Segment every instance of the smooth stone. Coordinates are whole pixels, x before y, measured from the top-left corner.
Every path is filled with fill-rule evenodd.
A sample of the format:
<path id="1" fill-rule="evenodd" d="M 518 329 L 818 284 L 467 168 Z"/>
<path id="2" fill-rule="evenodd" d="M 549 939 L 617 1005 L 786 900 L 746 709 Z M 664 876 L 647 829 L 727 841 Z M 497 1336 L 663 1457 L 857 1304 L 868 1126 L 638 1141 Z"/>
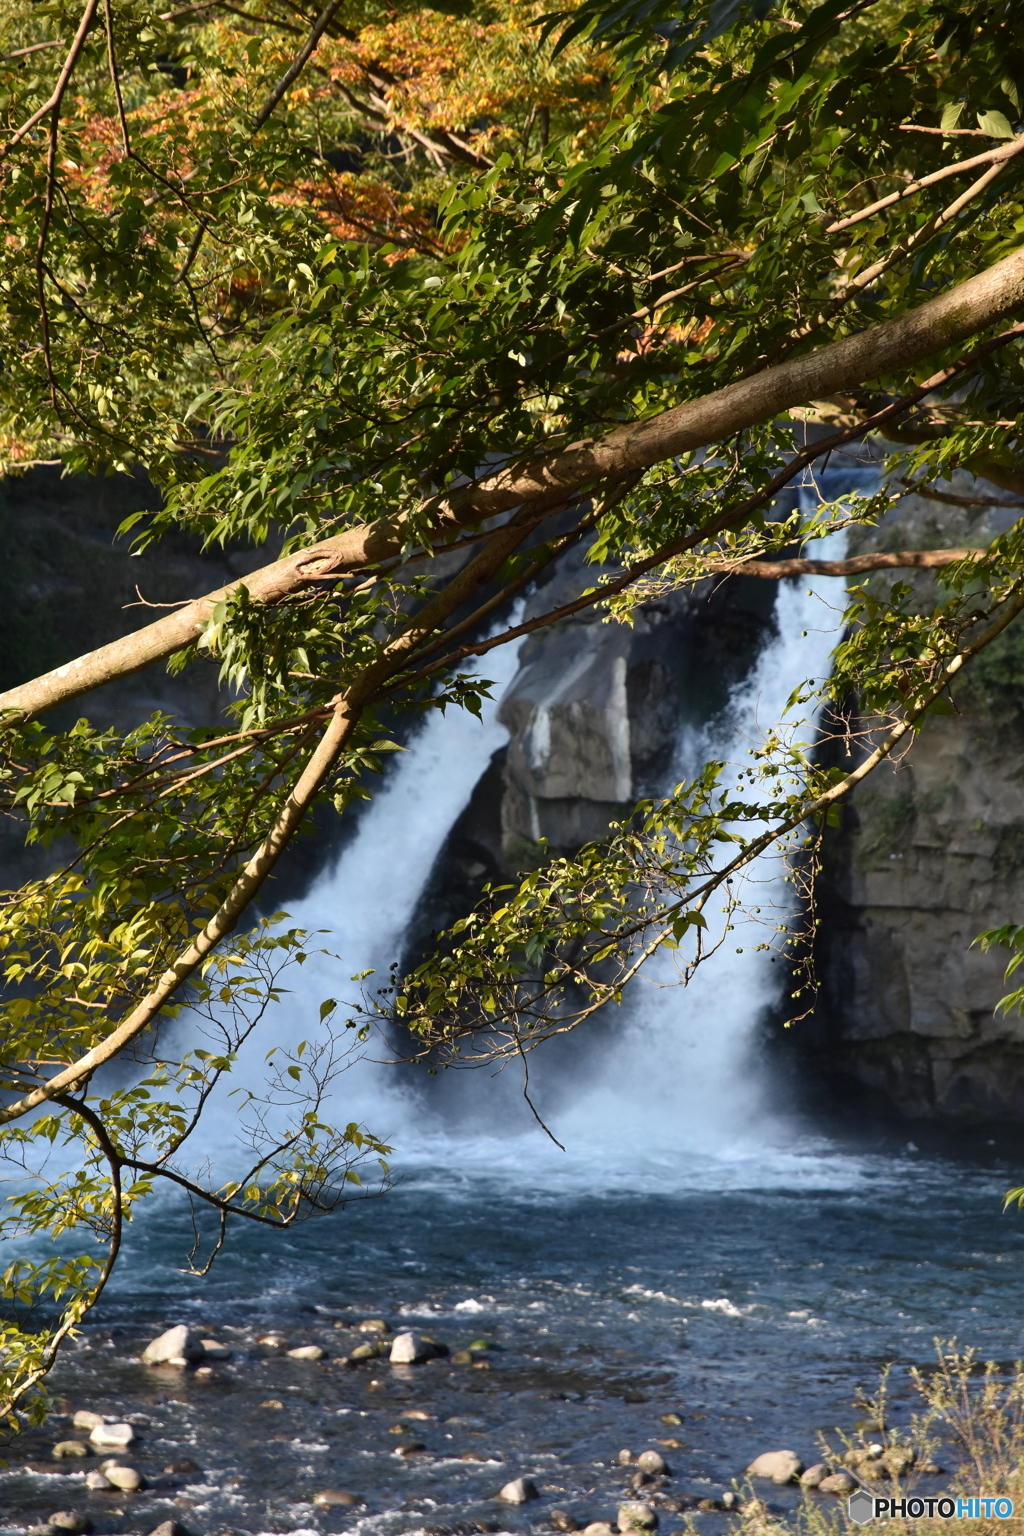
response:
<path id="1" fill-rule="evenodd" d="M 94 1428 L 90 1435 L 90 1440 L 93 1445 L 102 1449 L 125 1449 L 135 1441 L 135 1435 L 133 1427 L 126 1423 L 100 1424 Z"/>
<path id="2" fill-rule="evenodd" d="M 153 1529 L 149 1536 L 192 1536 L 186 1527 L 173 1520 L 166 1520 Z"/>
<path id="3" fill-rule="evenodd" d="M 358 1346 L 350 1352 L 348 1359 L 352 1361 L 358 1361 L 378 1358 L 382 1351 L 382 1346 L 377 1343 L 366 1343 Z"/>
<path id="4" fill-rule="evenodd" d="M 201 1474 L 201 1468 L 188 1458 L 184 1458 L 166 1465 L 163 1470 L 165 1474 L 178 1475 Z"/>
<path id="5" fill-rule="evenodd" d="M 721 1502 L 724 1509 L 729 1510 L 736 1508 L 738 1502 L 737 1495 L 734 1491 L 730 1490 L 723 1493 Z"/>
<path id="6" fill-rule="evenodd" d="M 668 1412 L 660 1415 L 660 1422 L 670 1425 L 680 1425 L 683 1421 L 682 1417 L 677 1413 L 673 1412 Z"/>
<path id="7" fill-rule="evenodd" d="M 635 1458 L 633 1452 L 627 1449 L 623 1449 L 618 1452 L 617 1460 L 618 1464 L 623 1466 L 633 1464 Z"/>
<path id="8" fill-rule="evenodd" d="M 820 1483 L 829 1475 L 829 1467 L 823 1463 L 817 1463 L 808 1468 L 800 1475 L 799 1482 L 802 1487 L 814 1489 L 819 1487 Z"/>
<path id="9" fill-rule="evenodd" d="M 47 1518 L 50 1529 L 69 1533 L 73 1536 L 89 1536 L 93 1529 L 92 1521 L 86 1516 L 73 1511 L 58 1511 Z"/>
<path id="10" fill-rule="evenodd" d="M 204 1337 L 200 1342 L 206 1359 L 227 1360 L 232 1359 L 232 1351 L 226 1346 L 216 1340 Z"/>
<path id="11" fill-rule="evenodd" d="M 200 1339 L 183 1323 L 169 1329 L 148 1344 L 141 1354 L 141 1361 L 148 1365 L 187 1363 L 201 1361 L 205 1355 Z"/>
<path id="12" fill-rule="evenodd" d="M 676 1437 L 666 1437 L 658 1440 L 658 1443 L 669 1448 L 676 1449 L 684 1449 L 686 1444 Z"/>
<path id="13" fill-rule="evenodd" d="M 839 1496 L 843 1496 L 852 1492 L 857 1486 L 856 1480 L 848 1472 L 839 1471 L 824 1477 L 818 1485 L 818 1491 Z"/>
<path id="14" fill-rule="evenodd" d="M 452 1364 L 462 1366 L 474 1364 L 474 1356 L 470 1350 L 466 1349 L 457 1351 L 450 1357 Z"/>
<path id="15" fill-rule="evenodd" d="M 619 1507 L 617 1521 L 620 1532 L 634 1531 L 647 1532 L 656 1530 L 658 1525 L 658 1515 L 649 1505 L 639 1502 L 630 1502 Z"/>
<path id="16" fill-rule="evenodd" d="M 552 1508 L 549 1516 L 550 1522 L 556 1530 L 566 1533 L 580 1531 L 579 1522 L 568 1512 L 559 1508 Z"/>
<path id="17" fill-rule="evenodd" d="M 289 1342 L 285 1336 L 279 1333 L 274 1332 L 258 1336 L 256 1342 L 261 1346 L 278 1349 L 288 1348 Z"/>
<path id="18" fill-rule="evenodd" d="M 603 1522 L 599 1521 L 590 1523 L 583 1529 L 582 1536 L 616 1536 L 615 1528 L 608 1522 Z"/>
<path id="19" fill-rule="evenodd" d="M 389 1358 L 392 1365 L 409 1365 L 421 1363 L 434 1357 L 434 1347 L 413 1331 L 406 1331 L 396 1335 L 391 1347 Z"/>
<path id="20" fill-rule="evenodd" d="M 84 1442 L 76 1440 L 66 1440 L 57 1443 L 53 1446 L 51 1454 L 55 1460 L 74 1458 L 83 1458 L 89 1456 L 90 1452 L 89 1448 Z"/>
<path id="21" fill-rule="evenodd" d="M 86 1477 L 86 1487 L 94 1491 L 110 1491 L 114 1486 L 108 1479 L 104 1473 L 97 1470 L 88 1473 Z"/>
<path id="22" fill-rule="evenodd" d="M 497 1497 L 505 1502 L 517 1505 L 525 1503 L 539 1497 L 538 1491 L 532 1480 L 523 1477 L 511 1481 L 502 1487 Z"/>
<path id="23" fill-rule="evenodd" d="M 134 1467 L 116 1465 L 103 1468 L 107 1481 L 122 1492 L 133 1493 L 143 1490 L 146 1486 L 145 1478 Z"/>
<path id="24" fill-rule="evenodd" d="M 282 1400 L 276 1399 L 270 1399 L 262 1401 L 259 1405 L 260 1408 L 270 1410 L 283 1410 L 284 1404 Z"/>
<path id="25" fill-rule="evenodd" d="M 391 1331 L 390 1325 L 383 1319 L 365 1319 L 357 1325 L 357 1331 L 384 1334 L 389 1334 Z"/>
<path id="26" fill-rule="evenodd" d="M 497 1459 L 484 1452 L 473 1450 L 469 1450 L 462 1453 L 459 1459 L 463 1461 L 485 1463 Z"/>
<path id="27" fill-rule="evenodd" d="M 73 1426 L 78 1429 L 91 1430 L 107 1421 L 104 1416 L 91 1410 L 78 1410 L 73 1416 Z"/>
<path id="28" fill-rule="evenodd" d="M 293 1359 L 300 1360 L 319 1361 L 325 1358 L 327 1352 L 317 1344 L 312 1344 L 291 1349 L 287 1351 L 287 1357 Z"/>
<path id="29" fill-rule="evenodd" d="M 748 1475 L 770 1479 L 774 1483 L 782 1485 L 793 1481 L 803 1471 L 803 1465 L 799 1457 L 791 1450 L 780 1450 L 763 1453 L 756 1458 L 745 1468 Z"/>
<path id="30" fill-rule="evenodd" d="M 652 1474 L 637 1470 L 629 1480 L 629 1488 L 634 1492 L 638 1492 L 646 1486 L 657 1480 Z"/>
<path id="31" fill-rule="evenodd" d="M 221 1379 L 213 1367 L 204 1365 L 197 1368 L 195 1372 L 195 1379 L 199 1381 L 208 1381 L 217 1379 Z"/>
<path id="32" fill-rule="evenodd" d="M 335 1506 L 352 1506 L 365 1504 L 365 1500 L 360 1496 L 347 1491 L 336 1489 L 328 1489 L 317 1493 L 312 1500 L 314 1505 L 324 1508 Z"/>
<path id="33" fill-rule="evenodd" d="M 425 1421 L 423 1422 L 433 1421 L 435 1416 L 424 1410 L 420 1409 L 411 1409 L 402 1413 L 399 1417 L 403 1420 Z"/>
<path id="34" fill-rule="evenodd" d="M 645 1450 L 637 1457 L 637 1464 L 641 1471 L 655 1475 L 668 1475 L 670 1470 L 668 1465 L 660 1453 L 653 1450 Z"/>

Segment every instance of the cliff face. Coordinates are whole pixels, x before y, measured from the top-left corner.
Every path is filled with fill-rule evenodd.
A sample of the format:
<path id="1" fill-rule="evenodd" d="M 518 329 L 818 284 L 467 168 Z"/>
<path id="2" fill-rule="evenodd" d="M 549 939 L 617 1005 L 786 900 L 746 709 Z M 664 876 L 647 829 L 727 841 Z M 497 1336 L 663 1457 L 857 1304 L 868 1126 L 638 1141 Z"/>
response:
<path id="1" fill-rule="evenodd" d="M 1018 622 L 971 664 L 954 696 L 960 715 L 931 717 L 904 760 L 876 771 L 843 810 L 841 830 L 827 841 L 819 890 L 821 925 L 817 963 L 823 988 L 814 1019 L 797 1027 L 800 1042 L 826 1077 L 845 1092 L 858 1086 L 909 1117 L 971 1121 L 1024 1119 L 1024 1018 L 998 1014 L 1007 950 L 982 954 L 974 941 L 983 930 L 1024 919 L 1024 634 Z M 860 543 L 862 547 L 984 544 L 1017 514 L 1008 506 L 959 507 L 910 497 Z M 960 476 L 946 490 L 969 502 L 1009 501 L 995 487 Z M 929 577 L 917 580 L 922 602 L 932 595 Z"/>

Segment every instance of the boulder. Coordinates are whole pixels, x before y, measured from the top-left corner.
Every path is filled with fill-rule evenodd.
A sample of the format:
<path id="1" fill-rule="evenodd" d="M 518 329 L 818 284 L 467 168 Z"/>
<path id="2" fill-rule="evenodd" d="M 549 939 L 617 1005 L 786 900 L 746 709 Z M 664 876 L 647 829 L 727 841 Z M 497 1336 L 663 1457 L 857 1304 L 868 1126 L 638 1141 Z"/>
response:
<path id="1" fill-rule="evenodd" d="M 638 1532 L 645 1533 L 655 1531 L 658 1525 L 658 1515 L 647 1503 L 629 1502 L 619 1506 L 617 1521 L 620 1532 Z"/>
<path id="2" fill-rule="evenodd" d="M 803 1471 L 803 1465 L 799 1457 L 791 1450 L 779 1450 L 763 1453 L 755 1458 L 746 1469 L 748 1475 L 769 1479 L 774 1483 L 781 1485 L 793 1481 Z"/>
<path id="3" fill-rule="evenodd" d="M 318 1345 L 311 1344 L 291 1349 L 287 1351 L 288 1358 L 299 1360 L 316 1361 L 323 1360 L 326 1356 L 326 1351 Z"/>
<path id="4" fill-rule="evenodd" d="M 434 1358 L 435 1353 L 434 1346 L 412 1331 L 406 1331 L 396 1335 L 392 1344 L 389 1357 L 391 1365 L 413 1365 Z M 353 1356 L 358 1352 L 354 1351 Z"/>
<path id="5" fill-rule="evenodd" d="M 90 1453 L 89 1448 L 84 1442 L 77 1440 L 63 1440 L 54 1445 L 51 1454 L 55 1460 L 87 1457 Z"/>
<path id="6" fill-rule="evenodd" d="M 823 1463 L 817 1463 L 808 1468 L 800 1475 L 799 1482 L 802 1487 L 813 1489 L 819 1487 L 824 1478 L 829 1475 L 829 1467 Z"/>
<path id="7" fill-rule="evenodd" d="M 498 1498 L 510 1504 L 519 1505 L 539 1497 L 538 1491 L 533 1481 L 523 1476 L 504 1485 L 497 1495 Z"/>
<path id="8" fill-rule="evenodd" d="M 93 1531 L 92 1521 L 87 1516 L 74 1511 L 59 1511 L 48 1517 L 48 1524 L 51 1530 L 55 1530 L 66 1533 L 70 1536 L 86 1536 Z"/>
<path id="9" fill-rule="evenodd" d="M 128 1423 L 105 1423 L 95 1426 L 90 1435 L 90 1443 L 99 1449 L 124 1450 L 135 1441 L 134 1429 Z"/>
<path id="10" fill-rule="evenodd" d="M 837 1496 L 845 1496 L 852 1492 L 857 1486 L 856 1481 L 851 1474 L 845 1471 L 839 1471 L 823 1478 L 818 1485 L 819 1492 L 828 1493 Z"/>
<path id="11" fill-rule="evenodd" d="M 318 1492 L 313 1499 L 313 1505 L 323 1508 L 328 1508 L 338 1506 L 353 1506 L 365 1504 L 365 1500 L 360 1496 L 344 1490 L 336 1489 L 328 1489 Z"/>
<path id="12" fill-rule="evenodd" d="M 149 1365 L 169 1364 L 178 1365 L 199 1362 L 205 1357 L 201 1340 L 183 1323 L 169 1329 L 148 1344 L 141 1354 L 142 1362 Z"/>
<path id="13" fill-rule="evenodd" d="M 142 1491 L 146 1486 L 145 1479 L 139 1471 L 132 1467 L 120 1465 L 113 1465 L 103 1467 L 104 1476 L 111 1485 L 123 1492 L 132 1493 Z"/>
<path id="14" fill-rule="evenodd" d="M 91 1430 L 105 1422 L 105 1416 L 90 1410 L 78 1410 L 73 1417 L 73 1426 L 78 1429 Z"/>
<path id="15" fill-rule="evenodd" d="M 654 1475 L 668 1475 L 670 1470 L 668 1465 L 659 1452 L 649 1449 L 642 1452 L 637 1459 L 637 1464 L 641 1471 Z"/>
<path id="16" fill-rule="evenodd" d="M 110 1491 L 114 1486 L 102 1471 L 95 1470 L 88 1473 L 86 1477 L 86 1487 L 93 1491 Z"/>

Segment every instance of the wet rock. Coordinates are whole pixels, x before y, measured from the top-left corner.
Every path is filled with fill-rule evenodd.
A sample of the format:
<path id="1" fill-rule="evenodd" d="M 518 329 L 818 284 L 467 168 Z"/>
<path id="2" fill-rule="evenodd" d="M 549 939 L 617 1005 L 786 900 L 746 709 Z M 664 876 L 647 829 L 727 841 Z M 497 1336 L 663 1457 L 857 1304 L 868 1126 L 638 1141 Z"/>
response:
<path id="1" fill-rule="evenodd" d="M 194 1363 L 203 1359 L 204 1352 L 201 1340 L 183 1323 L 169 1329 L 148 1344 L 141 1354 L 141 1361 L 148 1365 Z"/>
<path id="2" fill-rule="evenodd" d="M 91 1410 L 78 1410 L 73 1416 L 73 1425 L 76 1429 L 91 1430 L 105 1422 L 104 1416 Z"/>
<path id="3" fill-rule="evenodd" d="M 89 1447 L 84 1442 L 76 1440 L 63 1440 L 54 1445 L 51 1454 L 55 1460 L 80 1458 L 88 1457 L 90 1453 Z"/>
<path id="4" fill-rule="evenodd" d="M 276 1399 L 269 1399 L 262 1401 L 259 1405 L 260 1408 L 270 1410 L 283 1410 L 284 1404 L 282 1400 Z"/>
<path id="5" fill-rule="evenodd" d="M 683 1423 L 683 1417 L 675 1412 L 667 1412 L 660 1415 L 660 1421 L 668 1425 L 679 1425 Z"/>
<path id="6" fill-rule="evenodd" d="M 828 1493 L 837 1496 L 845 1496 L 852 1492 L 857 1486 L 856 1479 L 847 1471 L 838 1471 L 823 1478 L 817 1486 L 819 1492 Z"/>
<path id="7" fill-rule="evenodd" d="M 927 1462 L 919 1465 L 918 1470 L 921 1474 L 926 1475 L 940 1476 L 944 1474 L 944 1469 L 936 1463 L 932 1462 Z"/>
<path id="8" fill-rule="evenodd" d="M 721 1512 L 725 1507 L 723 1501 L 717 1498 L 711 1497 L 707 1497 L 699 1500 L 696 1507 L 701 1512 Z"/>
<path id="9" fill-rule="evenodd" d="M 323 1360 L 326 1356 L 326 1351 L 318 1345 L 312 1344 L 291 1349 L 287 1351 L 287 1357 L 295 1360 L 318 1361 Z"/>
<path id="10" fill-rule="evenodd" d="M 635 1459 L 633 1452 L 627 1449 L 623 1449 L 618 1454 L 617 1459 L 618 1465 L 632 1465 Z"/>
<path id="11" fill-rule="evenodd" d="M 884 1453 L 883 1460 L 890 1474 L 894 1477 L 904 1476 L 914 1464 L 916 1458 L 914 1450 L 907 1446 L 895 1446 L 890 1448 Z"/>
<path id="12" fill-rule="evenodd" d="M 420 1409 L 411 1409 L 402 1413 L 399 1417 L 403 1420 L 409 1420 L 429 1422 L 433 1420 L 435 1416 L 424 1410 Z"/>
<path id="13" fill-rule="evenodd" d="M 575 1532 L 580 1529 L 578 1521 L 568 1512 L 560 1508 L 552 1508 L 549 1516 L 550 1522 L 555 1529 L 562 1532 Z"/>
<path id="14" fill-rule="evenodd" d="M 670 1470 L 668 1464 L 659 1452 L 650 1449 L 642 1452 L 637 1459 L 637 1464 L 640 1470 L 646 1473 L 654 1475 L 668 1475 Z"/>
<path id="15" fill-rule="evenodd" d="M 192 1536 L 187 1528 L 175 1520 L 166 1520 L 152 1530 L 149 1536 Z"/>
<path id="16" fill-rule="evenodd" d="M 648 1504 L 639 1502 L 628 1502 L 619 1507 L 617 1521 L 620 1532 L 652 1532 L 658 1528 L 658 1514 Z"/>
<path id="17" fill-rule="evenodd" d="M 195 1372 L 195 1379 L 200 1382 L 218 1380 L 222 1379 L 216 1371 L 210 1366 L 203 1365 L 197 1368 Z"/>
<path id="18" fill-rule="evenodd" d="M 799 1482 L 802 1487 L 814 1489 L 819 1487 L 823 1479 L 829 1475 L 829 1467 L 823 1463 L 817 1463 L 808 1468 L 800 1475 Z"/>
<path id="19" fill-rule="evenodd" d="M 274 1349 L 284 1349 L 288 1348 L 290 1341 L 283 1335 L 277 1332 L 271 1332 L 258 1336 L 256 1342 L 261 1346 Z"/>
<path id="20" fill-rule="evenodd" d="M 363 1505 L 366 1501 L 363 1497 L 348 1491 L 333 1488 L 320 1491 L 314 1497 L 312 1502 L 316 1506 L 322 1508 Z"/>
<path id="21" fill-rule="evenodd" d="M 394 1365 L 409 1365 L 421 1363 L 434 1357 L 435 1352 L 433 1346 L 412 1330 L 397 1334 L 390 1349 L 390 1363 Z"/>
<path id="22" fill-rule="evenodd" d="M 383 1319 L 365 1319 L 357 1325 L 358 1332 L 373 1333 L 384 1335 L 390 1334 L 391 1330 L 390 1325 Z"/>
<path id="23" fill-rule="evenodd" d="M 383 1353 L 386 1345 L 376 1343 L 365 1343 L 354 1348 L 350 1353 L 348 1359 L 354 1362 L 365 1360 L 376 1359 Z"/>
<path id="24" fill-rule="evenodd" d="M 538 1491 L 532 1479 L 521 1477 L 508 1482 L 499 1492 L 497 1497 L 507 1503 L 517 1505 L 525 1503 L 539 1497 Z"/>
<path id="25" fill-rule="evenodd" d="M 610 1523 L 597 1521 L 599 1522 L 593 1522 L 584 1527 L 583 1536 L 616 1536 L 615 1528 Z"/>
<path id="26" fill-rule="evenodd" d="M 461 1454 L 459 1459 L 463 1461 L 483 1463 L 498 1459 L 485 1452 L 470 1450 Z"/>
<path id="27" fill-rule="evenodd" d="M 641 1471 L 637 1471 L 629 1480 L 629 1486 L 631 1490 L 637 1491 L 652 1483 L 656 1482 L 655 1477 L 651 1474 Z"/>
<path id="28" fill-rule="evenodd" d="M 457 1351 L 451 1355 L 450 1359 L 452 1364 L 461 1366 L 472 1365 L 476 1362 L 473 1354 L 470 1350 L 466 1349 Z"/>
<path id="29" fill-rule="evenodd" d="M 490 1371 L 493 1367 L 491 1361 L 485 1359 L 473 1358 L 473 1369 Z"/>
<path id="30" fill-rule="evenodd" d="M 50 1529 L 66 1533 L 70 1536 L 89 1536 L 93 1529 L 92 1521 L 87 1516 L 74 1511 L 59 1511 L 49 1516 L 48 1522 Z"/>
<path id="31" fill-rule="evenodd" d="M 109 1466 L 105 1465 L 102 1470 L 108 1482 L 114 1487 L 123 1492 L 132 1493 L 144 1490 L 146 1486 L 146 1480 L 136 1468 L 116 1464 Z"/>
<path id="32" fill-rule="evenodd" d="M 803 1465 L 799 1457 L 791 1450 L 779 1450 L 763 1453 L 754 1459 L 746 1469 L 748 1475 L 770 1479 L 774 1483 L 781 1485 L 793 1481 L 803 1471 Z"/>
<path id="33" fill-rule="evenodd" d="M 86 1477 L 86 1487 L 93 1491 L 111 1491 L 114 1486 L 108 1479 L 104 1473 L 98 1470 L 95 1470 L 88 1473 Z"/>
<path id="34" fill-rule="evenodd" d="M 730 1490 L 724 1493 L 721 1500 L 722 1506 L 725 1510 L 732 1510 L 738 1507 L 738 1496 L 734 1491 Z"/>
<path id="35" fill-rule="evenodd" d="M 104 1423 L 95 1427 L 90 1434 L 90 1443 L 98 1449 L 124 1450 L 135 1441 L 135 1433 L 133 1427 L 126 1423 Z"/>
<path id="36" fill-rule="evenodd" d="M 842 1460 L 847 1466 L 858 1467 L 864 1462 L 876 1459 L 882 1455 L 884 1448 L 881 1444 L 876 1442 L 868 1445 L 867 1447 L 853 1448 L 844 1453 Z"/>
<path id="37" fill-rule="evenodd" d="M 677 1449 L 684 1449 L 686 1444 L 676 1437 L 663 1438 L 658 1440 L 658 1443 L 668 1448 Z"/>
<path id="38" fill-rule="evenodd" d="M 204 1337 L 200 1341 L 206 1360 L 230 1360 L 233 1352 L 226 1346 L 214 1339 Z"/>

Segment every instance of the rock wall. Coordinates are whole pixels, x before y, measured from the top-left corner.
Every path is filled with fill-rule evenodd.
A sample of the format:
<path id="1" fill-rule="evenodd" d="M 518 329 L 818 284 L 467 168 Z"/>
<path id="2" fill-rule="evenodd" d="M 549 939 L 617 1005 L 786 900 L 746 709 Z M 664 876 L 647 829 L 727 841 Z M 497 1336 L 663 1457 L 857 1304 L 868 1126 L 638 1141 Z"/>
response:
<path id="1" fill-rule="evenodd" d="M 856 1089 L 908 1117 L 974 1122 L 1024 1119 L 1024 1019 L 998 1012 L 1008 951 L 983 953 L 973 941 L 984 930 L 1024 918 L 1024 634 L 1019 621 L 969 667 L 954 694 L 960 715 L 931 717 L 903 760 L 875 771 L 843 809 L 840 830 L 828 838 L 819 890 L 821 926 L 817 958 L 822 992 L 814 1018 L 796 1027 L 797 1045 L 843 1096 Z M 887 548 L 983 544 L 1017 515 L 1010 506 L 961 507 L 915 497 L 903 501 L 859 546 Z M 994 487 L 959 474 L 944 490 L 969 501 L 1010 501 Z M 916 581 L 923 603 L 933 594 L 931 578 Z"/>

